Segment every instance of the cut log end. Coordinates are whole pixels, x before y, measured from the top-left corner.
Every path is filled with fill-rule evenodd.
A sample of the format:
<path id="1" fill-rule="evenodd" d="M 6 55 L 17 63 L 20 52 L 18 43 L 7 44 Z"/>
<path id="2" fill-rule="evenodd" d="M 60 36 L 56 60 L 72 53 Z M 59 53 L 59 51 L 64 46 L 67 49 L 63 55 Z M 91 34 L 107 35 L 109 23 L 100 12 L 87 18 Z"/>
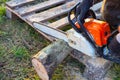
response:
<path id="1" fill-rule="evenodd" d="M 44 80 L 50 80 L 52 77 L 52 73 L 53 75 L 54 71 L 59 64 L 69 55 L 67 54 L 70 54 L 73 49 L 70 48 L 67 44 L 67 43 L 61 40 L 59 40 L 55 42 L 45 48 L 40 51 L 34 56 L 33 57 L 32 62 L 33 66 L 41 79 Z"/>
<path id="2" fill-rule="evenodd" d="M 49 77 L 45 68 L 43 64 L 38 60 L 34 58 L 32 59 L 32 63 L 34 67 L 34 69 L 35 69 L 37 73 L 40 77 L 42 80 L 49 80 Z"/>

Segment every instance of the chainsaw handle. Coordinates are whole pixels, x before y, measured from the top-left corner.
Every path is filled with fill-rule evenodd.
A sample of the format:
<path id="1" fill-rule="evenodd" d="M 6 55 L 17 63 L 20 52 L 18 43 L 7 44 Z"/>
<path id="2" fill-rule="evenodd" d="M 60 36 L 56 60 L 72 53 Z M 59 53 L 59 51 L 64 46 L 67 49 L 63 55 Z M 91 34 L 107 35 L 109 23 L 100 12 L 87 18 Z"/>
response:
<path id="1" fill-rule="evenodd" d="M 77 6 L 76 11 L 77 12 L 76 15 L 79 16 L 77 15 L 81 16 L 79 17 L 83 24 L 84 22 L 84 20 L 89 10 L 93 3 L 93 0 L 83 0 L 81 4 Z"/>
<path id="2" fill-rule="evenodd" d="M 79 33 L 82 31 L 80 29 L 76 27 L 75 22 L 77 21 L 77 17 L 80 15 L 81 16 L 80 19 L 82 21 L 82 25 L 84 23 L 84 19 L 89 17 L 90 16 L 95 19 L 96 17 L 95 13 L 90 9 L 89 8 L 91 7 L 92 3 L 93 0 L 85 0 L 81 3 L 82 2 L 78 2 L 75 6 L 72 7 L 68 13 L 68 20 L 72 27 Z M 71 16 L 69 15 L 71 15 L 74 10 L 74 17 L 75 15 L 74 19 L 71 19 Z M 81 5 L 85 5 L 83 4 L 87 4 L 87 9 L 86 6 L 84 6 Z M 82 7 L 81 7 L 79 6 L 83 6 Z M 85 15 L 84 13 L 85 11 Z M 89 5 L 89 3 L 90 3 L 90 4 Z M 82 12 L 82 13 L 81 14 L 81 12 Z"/>
<path id="3" fill-rule="evenodd" d="M 76 8 L 79 4 L 80 6 L 80 2 L 78 2 L 75 6 L 74 5 L 68 13 L 68 20 L 71 25 L 75 30 L 76 31 L 79 33 L 80 32 L 80 28 L 79 30 L 74 23 L 76 22 L 73 22 L 73 20 L 71 20 L 71 16 L 69 16 L 73 13 L 71 12 L 77 9 Z M 73 19 L 77 20 L 76 17 L 77 17 L 76 14 L 77 13 L 74 14 L 75 18 Z M 77 11 L 75 11 L 75 12 L 76 12 Z"/>
<path id="4" fill-rule="evenodd" d="M 97 56 L 102 56 L 102 52 L 101 48 L 97 46 L 93 38 L 90 34 L 86 29 L 83 24 L 84 24 L 84 19 L 87 18 L 86 16 L 90 10 L 91 5 L 92 7 L 93 0 L 84 0 L 81 4 L 80 2 L 78 3 L 69 11 L 68 16 L 68 20 L 73 28 L 79 33 L 83 32 L 84 33 L 86 37 L 95 49 L 96 51 L 96 53 Z M 73 10 L 75 14 L 73 15 L 75 15 L 74 19 L 71 20 L 71 16 L 70 16 L 72 13 Z M 81 28 L 77 28 L 76 24 L 75 26 L 75 21 L 77 21 L 80 27 Z M 91 15 L 94 17 L 96 17 L 94 13 L 95 12 L 90 12 L 94 14 Z M 97 53 L 101 53 L 99 54 L 97 54 Z"/>

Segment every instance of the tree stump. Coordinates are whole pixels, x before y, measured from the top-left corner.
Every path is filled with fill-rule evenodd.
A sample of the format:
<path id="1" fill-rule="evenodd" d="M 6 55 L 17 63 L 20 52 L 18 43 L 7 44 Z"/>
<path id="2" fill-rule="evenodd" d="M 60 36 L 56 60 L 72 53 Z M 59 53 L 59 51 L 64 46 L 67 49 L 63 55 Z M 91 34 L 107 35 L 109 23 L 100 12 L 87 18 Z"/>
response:
<path id="1" fill-rule="evenodd" d="M 35 55 L 32 60 L 32 63 L 36 71 L 42 80 L 50 80 L 55 69 L 68 55 L 69 54 L 71 53 L 73 49 L 69 47 L 67 43 L 61 40 L 59 40 L 50 45 L 45 48 L 39 52 L 37 52 L 39 53 Z"/>

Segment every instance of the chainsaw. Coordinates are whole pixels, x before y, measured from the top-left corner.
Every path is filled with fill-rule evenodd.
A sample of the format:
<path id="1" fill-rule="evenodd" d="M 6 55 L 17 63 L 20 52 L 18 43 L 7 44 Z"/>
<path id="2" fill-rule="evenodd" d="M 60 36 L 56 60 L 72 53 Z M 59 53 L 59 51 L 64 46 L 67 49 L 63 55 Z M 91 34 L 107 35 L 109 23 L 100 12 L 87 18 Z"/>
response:
<path id="1" fill-rule="evenodd" d="M 90 9 L 91 5 L 92 7 L 93 0 L 83 0 L 82 2 L 78 2 L 75 6 L 74 5 L 68 13 L 68 20 L 73 29 L 67 31 L 66 33 L 57 29 L 50 27 L 38 22 L 33 22 L 33 26 L 39 30 L 47 34 L 57 38 L 60 39 L 61 39 L 68 43 L 70 47 L 79 51 L 82 53 L 87 55 L 91 57 L 99 57 L 118 63 L 120 63 L 120 43 L 119 39 L 115 39 L 117 38 L 113 36 L 116 36 L 120 38 L 120 34 L 118 34 L 118 30 L 117 29 L 113 31 L 112 32 L 111 28 L 107 22 L 97 19 L 96 20 L 96 16 L 93 10 Z M 74 16 L 71 16 L 72 15 Z"/>

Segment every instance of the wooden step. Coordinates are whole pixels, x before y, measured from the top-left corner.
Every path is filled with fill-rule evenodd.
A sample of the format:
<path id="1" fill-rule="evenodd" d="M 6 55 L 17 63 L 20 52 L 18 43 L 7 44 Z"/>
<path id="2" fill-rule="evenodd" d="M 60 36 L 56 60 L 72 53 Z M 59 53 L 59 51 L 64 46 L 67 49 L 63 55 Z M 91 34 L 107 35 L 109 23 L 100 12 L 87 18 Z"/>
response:
<path id="1" fill-rule="evenodd" d="M 28 21 L 32 22 L 36 21 L 34 22 L 39 22 L 48 20 L 53 18 L 64 14 L 68 12 L 72 6 L 77 2 L 74 1 L 70 1 L 72 2 L 69 2 L 60 6 L 50 9 L 40 13 L 36 14 L 33 15 L 27 18 Z"/>
<path id="2" fill-rule="evenodd" d="M 14 8 L 18 6 L 22 6 L 22 5 L 35 1 L 33 0 L 12 0 L 8 2 L 6 2 L 6 5 L 10 7 L 10 8 Z"/>
<path id="3" fill-rule="evenodd" d="M 68 17 L 64 17 L 64 18 L 58 20 L 52 23 L 51 23 L 47 25 L 53 28 L 58 29 L 62 28 L 67 25 L 69 24 Z M 75 18 L 74 17 L 73 13 L 71 16 L 71 19 Z"/>
<path id="4" fill-rule="evenodd" d="M 69 24 L 68 19 L 67 17 L 63 18 L 50 24 L 47 25 L 49 26 L 56 29 L 59 28 L 59 29 Z"/>
<path id="5" fill-rule="evenodd" d="M 16 11 L 21 15 L 21 16 L 32 12 L 43 10 L 56 5 L 60 4 L 65 2 L 65 0 L 48 0 L 50 1 L 46 1 L 42 3 L 41 3 L 31 6 L 30 6 L 26 8 L 21 8 Z"/>

